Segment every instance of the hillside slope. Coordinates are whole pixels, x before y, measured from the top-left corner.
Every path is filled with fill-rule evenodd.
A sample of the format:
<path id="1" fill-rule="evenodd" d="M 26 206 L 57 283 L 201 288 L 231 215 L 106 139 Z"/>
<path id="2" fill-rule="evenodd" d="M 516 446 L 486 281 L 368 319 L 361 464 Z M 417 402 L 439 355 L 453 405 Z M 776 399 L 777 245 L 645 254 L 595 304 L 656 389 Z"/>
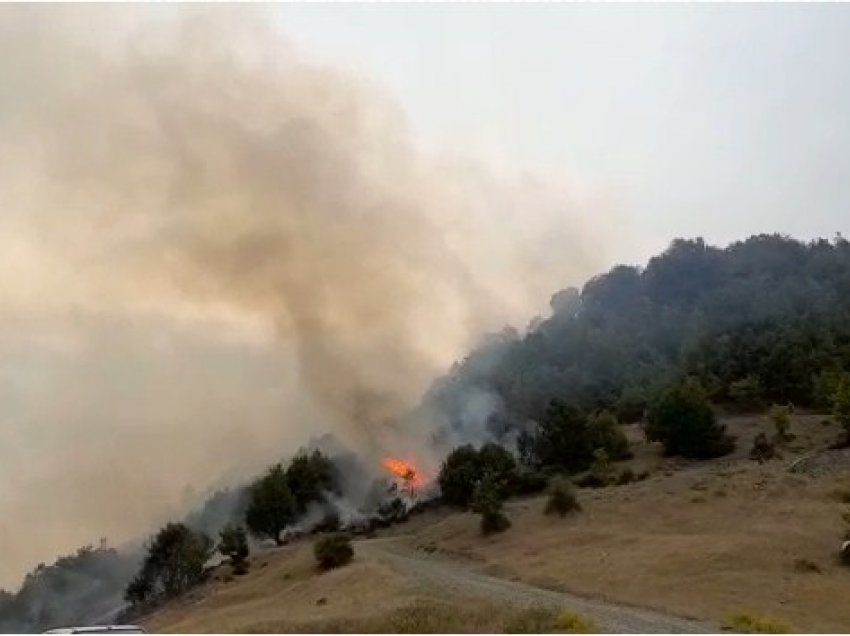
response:
<path id="1" fill-rule="evenodd" d="M 534 321 L 525 334 L 509 329 L 490 337 L 432 386 L 424 401 L 461 426 L 468 395 L 482 392 L 495 397 L 502 408 L 489 426 L 496 435 L 539 419 L 553 398 L 590 410 L 601 408 L 615 410 L 623 421 L 637 421 L 645 407 L 665 385 L 684 374 L 698 378 L 715 404 L 731 402 L 745 407 L 773 402 L 826 407 L 840 375 L 850 370 L 850 243 L 840 237 L 832 242 L 822 239 L 807 243 L 777 235 L 758 235 L 722 248 L 708 245 L 702 240 L 675 239 L 664 253 L 650 259 L 644 268 L 621 265 L 589 280 L 580 291 L 570 287 L 552 295 L 550 318 Z"/>
<path id="2" fill-rule="evenodd" d="M 513 525 L 505 534 L 481 538 L 476 515 L 438 509 L 383 532 L 383 540 L 356 542 L 356 562 L 345 568 L 322 575 L 315 571 L 308 541 L 254 556 L 251 574 L 227 582 L 217 581 L 142 621 L 153 631 L 504 631 L 529 604 L 557 605 L 594 619 L 600 629 L 622 631 L 675 631 L 701 631 L 701 623 L 682 623 L 676 616 L 718 626 L 737 611 L 773 616 L 802 631 L 842 631 L 850 621 L 850 609 L 845 602 L 850 574 L 835 558 L 844 527 L 841 517 L 850 488 L 845 476 L 850 465 L 850 450 L 825 450 L 839 429 L 816 415 L 797 415 L 791 428 L 795 437 L 780 459 L 761 464 L 745 458 L 753 436 L 768 427 L 762 417 L 731 417 L 725 423 L 739 438 L 739 449 L 733 456 L 702 463 L 662 458 L 658 446 L 641 441 L 635 428 L 631 432 L 636 453 L 631 465 L 652 472 L 647 481 L 595 490 L 580 490 L 583 512 L 563 519 L 543 516 L 544 497 L 511 501 L 506 508 Z M 465 573 L 448 584 L 434 584 L 434 577 L 445 576 L 446 571 Z M 642 614 L 629 608 L 645 608 L 657 613 Z M 522 590 L 540 590 L 529 598 Z M 512 580 L 528 587 L 510 588 Z M 630 622 L 632 616 L 654 617 Z"/>

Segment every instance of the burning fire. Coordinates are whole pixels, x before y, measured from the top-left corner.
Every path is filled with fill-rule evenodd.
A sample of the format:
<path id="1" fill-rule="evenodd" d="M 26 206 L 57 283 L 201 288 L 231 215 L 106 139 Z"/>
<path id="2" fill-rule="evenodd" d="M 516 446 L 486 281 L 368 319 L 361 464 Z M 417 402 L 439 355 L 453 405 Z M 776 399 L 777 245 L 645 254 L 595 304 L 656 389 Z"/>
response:
<path id="1" fill-rule="evenodd" d="M 422 475 L 411 462 L 391 457 L 387 457 L 382 460 L 382 465 L 393 475 L 403 481 L 403 489 L 412 494 L 425 485 L 425 480 Z"/>

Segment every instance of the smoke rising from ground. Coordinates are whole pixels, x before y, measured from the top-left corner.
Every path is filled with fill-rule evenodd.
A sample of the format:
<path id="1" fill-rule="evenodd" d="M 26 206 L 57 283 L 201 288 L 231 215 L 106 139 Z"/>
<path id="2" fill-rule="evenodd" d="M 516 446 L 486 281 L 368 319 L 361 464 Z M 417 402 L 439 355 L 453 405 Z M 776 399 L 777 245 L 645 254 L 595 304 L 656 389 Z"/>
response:
<path id="1" fill-rule="evenodd" d="M 0 7 L 0 38 L 5 44 L 0 66 L 0 206 L 0 263 L 7 274 L 0 283 L 0 535 L 7 547 L 0 583 L 12 587 L 29 566 L 105 535 L 119 542 L 178 512 L 194 497 L 185 487 L 254 474 L 313 434 L 332 431 L 349 445 L 369 452 L 401 439 L 382 435 L 388 424 L 416 403 L 430 380 L 486 331 L 529 319 L 551 292 L 600 268 L 599 229 L 567 191 L 529 177 L 496 175 L 476 163 L 425 158 L 411 145 L 402 112 L 364 80 L 310 64 L 290 48 L 266 12 L 207 7 L 191 10 L 113 7 Z"/>

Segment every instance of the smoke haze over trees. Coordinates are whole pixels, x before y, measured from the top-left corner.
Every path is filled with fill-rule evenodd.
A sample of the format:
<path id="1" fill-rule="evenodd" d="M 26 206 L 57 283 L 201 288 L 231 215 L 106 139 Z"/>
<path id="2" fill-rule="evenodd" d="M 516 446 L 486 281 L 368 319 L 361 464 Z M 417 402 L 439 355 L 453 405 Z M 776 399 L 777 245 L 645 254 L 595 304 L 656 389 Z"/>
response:
<path id="1" fill-rule="evenodd" d="M 13 593 L 0 590 L 0 631 L 5 633 L 42 631 L 54 627 L 77 624 L 98 619 L 104 620 L 121 607 L 122 591 L 133 575 L 137 566 L 137 560 L 134 556 L 123 554 L 105 545 L 97 547 L 86 546 L 69 555 L 58 558 L 52 565 L 40 564 L 25 577 L 20 589 Z"/>
<path id="2" fill-rule="evenodd" d="M 676 239 L 664 253 L 650 260 L 646 267 L 619 266 L 586 282 L 582 290 L 566 289 L 552 296 L 553 316 L 534 325 L 525 336 L 507 329 L 474 351 L 431 387 L 428 399 L 460 422 L 462 396 L 475 391 L 492 395 L 501 408 L 491 427 L 502 435 L 531 421 L 543 421 L 553 399 L 586 411 L 611 408 L 628 421 L 639 419 L 645 407 L 669 385 L 688 375 L 699 381 L 712 402 L 734 405 L 741 395 L 741 383 L 748 385 L 743 405 L 749 407 L 752 400 L 828 408 L 839 379 L 850 370 L 850 243 L 842 238 L 807 243 L 776 235 L 760 235 L 721 249 L 697 240 Z"/>
<path id="3" fill-rule="evenodd" d="M 0 295 L 2 410 L 0 414 L 0 535 L 9 547 L 0 572 L 0 583 L 13 588 L 28 567 L 104 534 L 119 543 L 184 514 L 206 487 L 244 482 L 312 436 L 331 431 L 349 448 L 374 458 L 384 446 L 409 447 L 410 435 L 383 435 L 386 424 L 415 404 L 426 385 L 486 331 L 526 319 L 556 285 L 581 280 L 602 265 L 603 237 L 578 199 L 562 185 L 515 173 L 499 174 L 475 162 L 427 157 L 414 146 L 400 109 L 362 78 L 313 64 L 294 50 L 262 9 L 147 7 L 6 6 L 0 9 L 2 105 L 0 259 L 6 272 Z"/>

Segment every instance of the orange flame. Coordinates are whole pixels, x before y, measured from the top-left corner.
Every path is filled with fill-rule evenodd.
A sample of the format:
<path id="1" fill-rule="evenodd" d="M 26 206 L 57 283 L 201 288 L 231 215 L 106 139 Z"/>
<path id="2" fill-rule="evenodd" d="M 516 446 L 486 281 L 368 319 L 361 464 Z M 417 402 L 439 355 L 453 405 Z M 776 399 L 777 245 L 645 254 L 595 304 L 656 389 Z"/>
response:
<path id="1" fill-rule="evenodd" d="M 424 485 L 425 481 L 421 474 L 411 462 L 391 457 L 387 457 L 382 460 L 382 465 L 393 475 L 403 480 L 405 490 L 414 491 Z"/>

